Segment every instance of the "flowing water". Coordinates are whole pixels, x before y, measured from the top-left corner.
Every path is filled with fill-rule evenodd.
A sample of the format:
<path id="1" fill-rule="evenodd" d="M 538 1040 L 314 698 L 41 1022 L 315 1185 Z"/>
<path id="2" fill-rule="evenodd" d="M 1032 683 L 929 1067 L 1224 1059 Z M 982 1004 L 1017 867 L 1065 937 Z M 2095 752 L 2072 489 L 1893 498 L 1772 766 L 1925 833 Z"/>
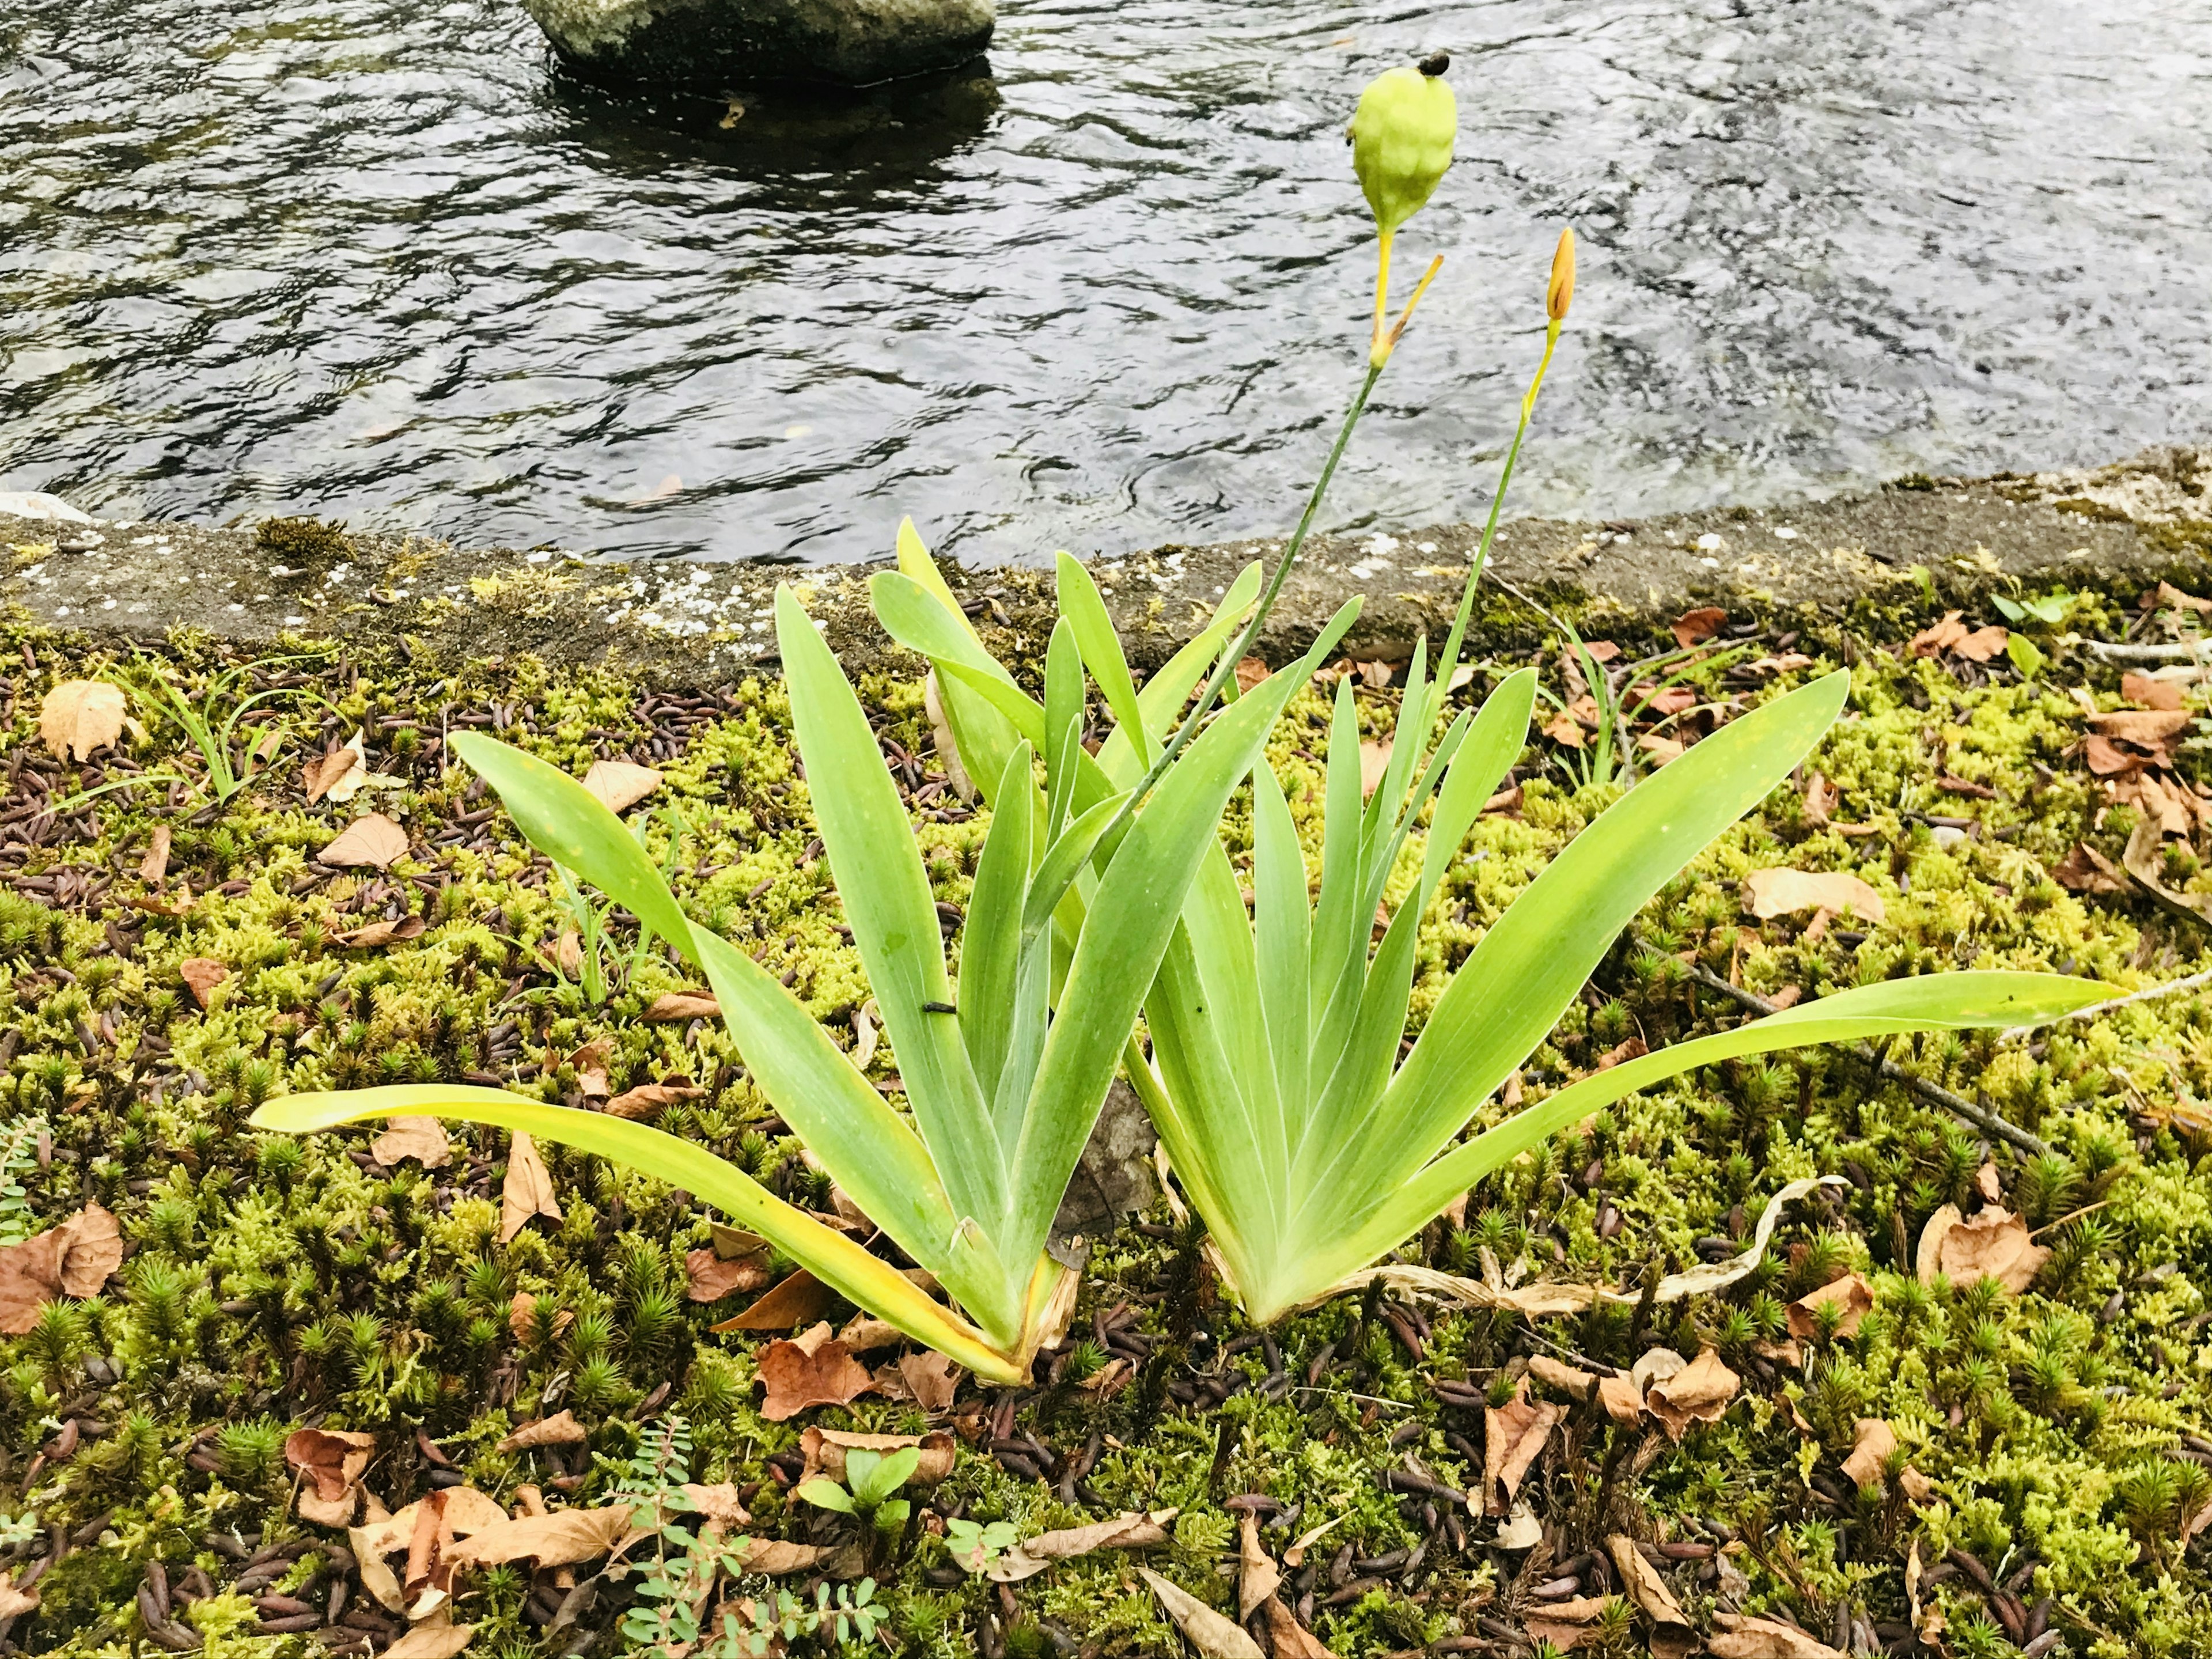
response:
<path id="1" fill-rule="evenodd" d="M 1339 131 L 1366 77 L 1432 47 L 1450 49 L 1463 117 L 1459 163 L 1402 244 L 1449 261 L 1332 498 L 1332 523 L 1400 526 L 1480 512 L 1539 338 L 1545 264 L 1563 222 L 1583 234 L 1583 285 L 1515 500 L 1519 510 L 1613 517 L 1733 499 L 1770 500 L 1904 472 L 2026 468 L 2101 459 L 2207 428 L 2212 74 L 2202 0 L 1527 0 L 1401 7 L 1244 0 L 1006 0 L 987 68 L 843 100 L 737 88 L 737 99 L 618 100 L 565 79 L 513 0 L 13 0 L 0 39 L 0 488 L 47 488 L 104 514 L 221 520 L 298 511 L 459 539 L 642 554 L 830 560 L 881 556 L 902 513 L 963 558 L 1002 561 L 1267 532 L 1293 517 L 1360 362 L 1372 252 Z"/>

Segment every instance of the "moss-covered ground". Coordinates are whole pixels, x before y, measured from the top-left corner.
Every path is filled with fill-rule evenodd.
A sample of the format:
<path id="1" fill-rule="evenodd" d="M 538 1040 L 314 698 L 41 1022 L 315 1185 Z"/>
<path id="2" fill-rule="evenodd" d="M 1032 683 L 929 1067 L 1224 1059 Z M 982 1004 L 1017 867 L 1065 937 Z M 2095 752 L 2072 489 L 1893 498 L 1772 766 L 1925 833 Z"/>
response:
<path id="1" fill-rule="evenodd" d="M 527 1484 L 571 1506 L 601 1503 L 650 1426 L 678 1412 L 691 1428 L 693 1480 L 736 1483 L 759 1537 L 834 1541 L 851 1523 L 787 1497 L 807 1425 L 892 1433 L 957 1429 L 957 1466 L 874 1564 L 887 1616 L 873 1645 L 915 1655 L 1172 1654 L 1182 1640 L 1134 1571 L 1147 1564 L 1232 1616 L 1237 1515 L 1256 1513 L 1269 1552 L 1330 1520 L 1280 1597 L 1335 1655 L 1525 1650 L 1547 1600 L 1620 1593 L 1607 1536 L 1643 1540 L 1698 1630 L 1720 1609 L 1764 1613 L 1851 1651 L 2198 1656 L 2212 1651 L 2212 1585 L 2183 1528 L 2212 1498 L 2212 1001 L 2179 994 L 2008 1042 L 1996 1033 L 1895 1045 L 1889 1057 L 2039 1136 L 2043 1155 L 1991 1141 L 1843 1050 L 1718 1068 L 1635 1097 L 1487 1182 L 1404 1253 L 1443 1268 L 1626 1285 L 1731 1252 L 1781 1182 L 1828 1174 L 1844 1182 L 1789 1211 L 1758 1269 L 1718 1295 L 1542 1321 L 1351 1297 L 1256 1333 L 1218 1293 L 1194 1234 L 1159 1207 L 1099 1243 L 1069 1339 L 1022 1391 L 963 1389 L 948 1413 L 871 1396 L 775 1423 L 761 1415 L 753 1337 L 707 1330 L 738 1306 L 685 1300 L 686 1254 L 709 1243 L 709 1217 L 682 1194 L 557 1146 L 543 1149 L 565 1214 L 496 1243 L 507 1137 L 459 1127 L 445 1168 L 377 1164 L 369 1129 L 296 1139 L 241 1127 L 261 1100 L 304 1088 L 469 1078 L 581 1104 L 575 1050 L 604 1038 L 610 1087 L 690 1084 L 657 1118 L 819 1208 L 830 1197 L 713 1021 L 647 1021 L 659 995 L 697 986 L 664 956 L 611 953 L 602 1004 L 564 972 L 558 884 L 442 739 L 483 726 L 569 769 L 628 757 L 665 774 L 648 841 L 693 911 L 755 953 L 849 1046 L 865 998 L 771 678 L 680 696 L 519 659 L 452 668 L 318 650 L 234 665 L 216 644 L 177 640 L 157 664 L 195 697 L 227 665 L 268 691 L 237 748 L 283 734 L 275 765 L 226 803 L 208 799 L 198 757 L 146 693 L 158 665 L 20 629 L 0 635 L 0 1228 L 20 1239 L 96 1200 L 118 1215 L 130 1255 L 101 1296 L 54 1303 L 0 1350 L 0 1559 L 40 1595 L 0 1651 L 115 1656 L 195 1644 L 224 1656 L 382 1649 L 404 1629 L 354 1585 L 342 1535 L 297 1519 L 283 1437 L 305 1422 L 379 1437 L 366 1487 L 392 1509 L 458 1477 L 506 1503 Z M 1742 1014 L 1695 969 L 1768 996 L 1961 965 L 2066 968 L 2130 991 L 2212 966 L 2203 928 L 2124 891 L 2074 892 L 2051 875 L 2084 841 L 2117 865 L 2132 824 L 2081 759 L 2086 706 L 2118 708 L 2118 675 L 2045 633 L 2040 677 L 1903 648 L 1923 621 L 1767 618 L 1751 651 L 1705 675 L 1706 702 L 1743 706 L 1840 662 L 1853 671 L 1851 709 L 1812 762 L 1835 796 L 1796 779 L 1657 896 L 1519 1081 L 1531 1100 L 1635 1038 L 1655 1047 Z M 1480 1497 L 1486 1405 L 1509 1401 L 1534 1357 L 1622 1370 L 1660 1346 L 1717 1350 L 1743 1382 L 1726 1415 L 1674 1438 L 1573 1403 L 1523 1485 L 1542 1537 L 1507 1551 Z M 1498 911 L 1619 789 L 1572 787 L 1555 740 L 1531 741 L 1517 804 L 1485 815 L 1428 918 L 1415 1019 Z M 863 686 L 949 919 L 963 901 L 984 829 L 937 765 L 917 681 L 881 677 Z M 466 1578 L 456 1609 L 483 1656 L 621 1651 L 622 1583 L 562 1623 L 568 1583 L 524 1565 Z M 1008 1521 L 1020 1535 L 1171 1505 L 1171 1540 L 1145 1554 L 1108 1550 L 999 1586 L 951 1565 L 945 1520 Z M 1917 1279 L 1913 1243 L 1940 1206 L 1983 1204 L 1989 1179 L 2052 1254 L 2025 1291 Z M 122 753 L 64 765 L 36 735 L 46 688 L 101 672 L 137 686 Z M 1882 896 L 1885 920 L 1747 917 L 1741 878 L 1774 863 L 1858 874 Z M 1293 706 L 1272 755 L 1310 831 L 1328 727 L 1318 693 Z M 1850 1270 L 1874 1289 L 1864 1319 L 1786 1346 L 1785 1304 Z M 301 763 L 357 729 L 383 778 L 343 805 L 306 799 Z M 389 870 L 325 868 L 316 854 L 368 810 L 397 817 L 410 847 Z M 586 1446 L 499 1452 L 517 1423 L 565 1407 L 589 1431 Z M 1899 1449 L 1863 1490 L 1840 1472 L 1863 1419 L 1891 1424 Z M 1581 1652 L 1643 1652 L 1649 1626 L 1620 1601 L 1587 1629 Z M 2066 626 L 2109 640 L 2142 620 L 2132 599 L 2083 596 Z M 57 809 L 74 791 L 182 762 L 188 775 Z M 157 1563 L 173 1615 L 152 1640 L 144 1592 Z M 573 1321 L 513 1320 L 517 1291 L 550 1299 Z M 180 969 L 197 958 L 228 969 L 202 1005 Z M 1395 693 L 1363 690 L 1365 723 L 1387 734 Z M 158 826 L 173 835 L 161 884 L 140 872 Z M 319 1616 L 270 1635 L 270 1595 Z M 390 943 L 352 947 L 342 934 L 411 917 Z M 2176 837 L 2165 873 L 2185 887 L 2196 859 Z"/>

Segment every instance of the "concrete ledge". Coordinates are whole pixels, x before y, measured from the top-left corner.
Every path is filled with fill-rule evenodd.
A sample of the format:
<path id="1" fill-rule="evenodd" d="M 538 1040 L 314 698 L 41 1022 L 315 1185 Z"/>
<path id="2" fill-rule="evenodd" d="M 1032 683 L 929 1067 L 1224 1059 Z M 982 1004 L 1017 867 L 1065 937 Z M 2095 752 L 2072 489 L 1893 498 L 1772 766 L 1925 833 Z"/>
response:
<path id="1" fill-rule="evenodd" d="M 13 548 L 0 599 L 49 628 L 114 642 L 153 642 L 179 629 L 272 648 L 287 637 L 406 647 L 437 659 L 533 653 L 567 665 L 605 665 L 671 685 L 719 684 L 776 662 L 770 605 L 778 582 L 793 582 L 853 672 L 896 658 L 866 608 L 866 576 L 886 565 L 777 567 L 665 562 L 620 565 L 544 550 L 461 550 L 430 538 L 354 534 L 322 549 L 270 550 L 251 532 L 158 523 L 75 525 L 0 516 L 0 538 Z M 2091 471 L 1907 481 L 1868 493 L 1777 509 L 1718 509 L 1629 523 L 1517 520 L 1500 530 L 1492 567 L 1507 580 L 1629 622 L 1668 619 L 1694 603 L 1834 620 L 1867 605 L 1924 608 L 1923 579 L 1948 599 L 1966 600 L 1994 586 L 2200 578 L 2212 562 L 2212 451 L 2175 447 Z M 1350 592 L 1368 599 L 1349 647 L 1354 654 L 1402 659 L 1419 633 L 1439 640 L 1455 609 L 1480 527 L 1455 523 L 1419 532 L 1316 539 L 1294 573 L 1262 647 L 1272 661 L 1293 653 Z M 1277 555 L 1280 542 L 1242 541 L 1091 561 L 1139 667 L 1156 665 L 1200 623 L 1238 568 Z M 1050 573 L 1024 567 L 946 572 L 997 649 L 1039 648 L 1052 617 Z"/>

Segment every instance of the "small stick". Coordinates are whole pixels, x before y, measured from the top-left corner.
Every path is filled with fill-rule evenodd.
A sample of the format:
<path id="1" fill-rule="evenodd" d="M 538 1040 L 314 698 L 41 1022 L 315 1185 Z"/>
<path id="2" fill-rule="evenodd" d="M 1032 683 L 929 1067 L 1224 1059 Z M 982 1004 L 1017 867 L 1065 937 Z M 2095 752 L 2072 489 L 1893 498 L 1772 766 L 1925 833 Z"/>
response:
<path id="1" fill-rule="evenodd" d="M 2087 1018 L 2100 1015 L 2130 1005 L 2177 994 L 2212 984 L 2212 969 L 2179 979 L 2064 1013 L 2048 1024 Z M 2002 1034 L 2002 1041 L 2011 1043 L 2039 1027 L 2011 1027 Z"/>

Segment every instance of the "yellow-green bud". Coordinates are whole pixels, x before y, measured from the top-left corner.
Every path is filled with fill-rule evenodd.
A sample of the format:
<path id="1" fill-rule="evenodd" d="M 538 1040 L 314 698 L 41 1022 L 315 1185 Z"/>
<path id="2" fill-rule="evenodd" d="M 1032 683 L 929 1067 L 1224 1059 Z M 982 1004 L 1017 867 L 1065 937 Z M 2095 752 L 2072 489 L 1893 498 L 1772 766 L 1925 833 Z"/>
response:
<path id="1" fill-rule="evenodd" d="M 1576 277 L 1576 243 L 1571 228 L 1563 230 L 1559 240 L 1547 289 L 1547 315 L 1553 322 L 1562 322 L 1566 318 L 1572 301 Z"/>
<path id="2" fill-rule="evenodd" d="M 1456 130 L 1456 100 L 1443 76 L 1449 58 L 1439 52 L 1418 65 L 1394 69 L 1377 78 L 1364 90 L 1349 130 L 1356 173 L 1381 231 L 1392 234 L 1426 203 L 1452 161 Z"/>

